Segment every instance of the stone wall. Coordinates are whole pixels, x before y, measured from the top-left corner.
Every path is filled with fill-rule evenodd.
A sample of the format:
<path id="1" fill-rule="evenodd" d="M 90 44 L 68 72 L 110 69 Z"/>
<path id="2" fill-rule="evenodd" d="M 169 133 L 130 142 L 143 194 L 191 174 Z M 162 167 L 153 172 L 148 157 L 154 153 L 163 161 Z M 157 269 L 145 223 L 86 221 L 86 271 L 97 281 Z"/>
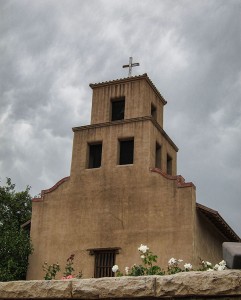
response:
<path id="1" fill-rule="evenodd" d="M 180 273 L 175 275 L 161 276 L 126 277 L 112 278 L 88 279 L 73 280 L 35 281 L 27 281 L 5 282 L 0 282 L 0 299 L 73 299 L 142 299 L 197 299 L 241 299 L 241 270 L 227 270 L 225 271 L 197 272 Z"/>

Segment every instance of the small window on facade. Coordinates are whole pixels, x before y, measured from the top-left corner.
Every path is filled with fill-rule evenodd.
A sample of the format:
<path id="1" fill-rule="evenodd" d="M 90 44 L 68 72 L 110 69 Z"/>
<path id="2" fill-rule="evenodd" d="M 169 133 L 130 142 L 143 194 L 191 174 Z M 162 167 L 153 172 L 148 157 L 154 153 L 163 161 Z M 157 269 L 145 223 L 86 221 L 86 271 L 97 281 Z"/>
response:
<path id="1" fill-rule="evenodd" d="M 126 98 L 122 97 L 117 99 L 112 99 L 111 104 L 111 121 L 122 120 L 124 119 L 125 103 L 125 99 Z"/>
<path id="2" fill-rule="evenodd" d="M 116 254 L 118 254 L 120 248 L 111 248 L 109 249 L 89 249 L 90 253 L 90 254 L 95 256 L 94 269 L 94 276 L 95 278 L 108 277 L 113 277 L 114 273 L 112 272 L 112 268 L 116 263 L 115 264 L 116 258 Z"/>
<path id="3" fill-rule="evenodd" d="M 156 144 L 155 163 L 155 167 L 161 169 L 161 147 L 157 142 Z"/>
<path id="4" fill-rule="evenodd" d="M 89 155 L 88 168 L 99 168 L 101 166 L 102 150 L 102 143 L 98 143 L 94 144 L 89 144 Z"/>
<path id="5" fill-rule="evenodd" d="M 167 153 L 167 173 L 168 175 L 172 175 L 172 160 L 171 155 L 170 157 Z"/>
<path id="6" fill-rule="evenodd" d="M 120 140 L 119 143 L 119 165 L 132 164 L 133 164 L 134 156 L 134 139 L 132 138 L 133 139 L 124 140 Z"/>
<path id="7" fill-rule="evenodd" d="M 156 121 L 157 117 L 157 111 L 155 105 L 151 104 L 151 115 Z"/>

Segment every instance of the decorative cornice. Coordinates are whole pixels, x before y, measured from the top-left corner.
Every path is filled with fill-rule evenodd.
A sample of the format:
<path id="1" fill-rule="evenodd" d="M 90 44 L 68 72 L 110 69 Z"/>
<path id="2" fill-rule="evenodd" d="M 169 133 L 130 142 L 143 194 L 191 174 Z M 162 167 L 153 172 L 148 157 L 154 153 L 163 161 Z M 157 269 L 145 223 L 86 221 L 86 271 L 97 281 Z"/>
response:
<path id="1" fill-rule="evenodd" d="M 165 131 L 153 117 L 150 118 L 150 119 L 155 126 L 163 135 L 169 142 L 174 148 L 176 151 L 177 153 L 179 149 L 171 139 Z"/>
<path id="2" fill-rule="evenodd" d="M 129 123 L 136 122 L 140 122 L 147 121 L 147 120 L 151 121 L 154 125 L 162 134 L 168 141 L 173 147 L 178 153 L 178 151 L 179 149 L 164 130 L 152 116 L 147 116 L 143 117 L 139 117 L 137 118 L 126 119 L 115 121 L 94 124 L 76 127 L 73 127 L 72 130 L 73 132 L 87 130 L 94 128 L 99 128 L 111 126 L 115 126 Z"/>
<path id="3" fill-rule="evenodd" d="M 115 126 L 127 123 L 137 122 L 142 121 L 149 120 L 153 117 L 149 116 L 145 116 L 147 117 L 139 117 L 135 118 L 127 119 L 120 120 L 107 122 L 94 124 L 86 125 L 77 127 L 73 127 L 72 130 L 73 132 L 77 131 L 88 130 L 94 128 L 99 128 L 111 126 Z"/>
<path id="4" fill-rule="evenodd" d="M 160 99 L 162 102 L 164 106 L 167 102 L 161 94 L 148 76 L 147 73 L 144 73 L 144 74 L 136 76 L 134 76 L 108 81 L 97 83 L 89 84 L 89 85 L 92 89 L 109 85 L 124 83 L 138 80 L 143 79 L 145 79 L 150 86 Z"/>
<path id="5" fill-rule="evenodd" d="M 43 201 L 43 199 L 45 195 L 46 194 L 47 194 L 55 190 L 62 184 L 70 179 L 70 176 L 66 176 L 68 177 L 65 177 L 58 181 L 55 185 L 48 189 L 44 190 L 41 191 L 41 197 L 38 198 L 38 197 L 32 199 L 33 202 L 38 202 Z"/>
<path id="6" fill-rule="evenodd" d="M 179 175 L 174 176 L 167 174 L 159 169 L 160 168 L 150 168 L 151 173 L 152 172 L 155 172 L 161 175 L 165 178 L 169 180 L 175 180 L 176 182 L 176 184 L 178 188 L 193 187 L 195 189 L 196 189 L 195 185 L 191 182 L 188 182 L 186 183 L 184 178 L 180 175 Z"/>

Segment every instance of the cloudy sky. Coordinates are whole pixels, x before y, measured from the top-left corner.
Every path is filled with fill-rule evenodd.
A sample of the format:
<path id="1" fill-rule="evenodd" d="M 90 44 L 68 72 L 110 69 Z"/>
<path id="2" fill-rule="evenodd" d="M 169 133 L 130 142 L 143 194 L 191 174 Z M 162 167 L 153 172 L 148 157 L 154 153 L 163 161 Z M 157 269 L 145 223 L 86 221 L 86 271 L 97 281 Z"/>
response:
<path id="1" fill-rule="evenodd" d="M 164 129 L 179 148 L 178 159 L 178 171 L 187 181 L 191 181 L 197 186 L 197 201 L 218 211 L 236 232 L 241 236 L 241 102 L 241 0 L 82 0 L 0 0 L 0 176 L 1 184 L 5 184 L 5 178 L 10 177 L 20 191 L 30 184 L 33 196 L 55 184 L 60 179 L 69 175 L 70 169 L 73 135 L 71 127 L 90 124 L 91 94 L 90 83 L 126 77 L 128 71 L 121 66 L 128 63 L 129 56 L 133 56 L 135 62 L 140 62 L 140 67 L 133 68 L 133 75 L 147 73 L 153 82 L 168 102 L 165 108 Z"/>

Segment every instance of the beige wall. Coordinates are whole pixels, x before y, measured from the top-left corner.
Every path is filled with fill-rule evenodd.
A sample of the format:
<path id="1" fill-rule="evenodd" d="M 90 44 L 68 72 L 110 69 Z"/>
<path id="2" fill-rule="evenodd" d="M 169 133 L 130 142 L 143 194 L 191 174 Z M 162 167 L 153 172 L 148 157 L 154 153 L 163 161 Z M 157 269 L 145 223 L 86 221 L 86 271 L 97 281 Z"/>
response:
<path id="1" fill-rule="evenodd" d="M 211 262 L 213 264 L 219 263 L 222 259 L 222 243 L 229 240 L 225 237 L 224 237 L 210 221 L 209 219 L 197 211 L 196 213 L 195 246 L 195 255 L 197 264 L 200 262 L 198 258 L 200 258 L 203 260 Z"/>
<path id="2" fill-rule="evenodd" d="M 151 116 L 151 103 L 157 108 L 157 121 L 163 128 L 163 103 L 160 98 L 153 90 L 145 78 L 133 81 L 125 81 L 122 83 L 116 83 L 105 85 L 101 85 L 93 88 L 92 107 L 91 120 L 91 124 L 95 124 L 107 122 L 111 121 L 111 99 L 115 99 L 124 96 L 125 98 L 125 114 L 124 118 L 128 119 L 147 116 Z"/>
<path id="3" fill-rule="evenodd" d="M 117 167 L 121 168 L 123 166 L 118 166 L 118 146 L 119 140 L 131 138 L 134 137 L 134 165 L 138 168 L 155 167 L 155 153 L 156 141 L 162 146 L 162 170 L 166 173 L 166 159 L 168 154 L 173 158 L 173 168 L 172 175 L 176 175 L 177 149 L 175 145 L 167 139 L 159 129 L 155 125 L 150 118 L 139 118 L 135 120 L 116 122 L 106 124 L 85 126 L 74 129 L 75 133 L 74 137 L 71 170 L 71 178 L 81 174 L 81 170 L 87 168 L 88 162 L 88 144 L 98 142 L 102 142 L 102 168 L 107 169 L 106 176 L 109 176 L 110 168 L 112 173 L 113 168 Z"/>
<path id="4" fill-rule="evenodd" d="M 161 175 L 150 171 L 154 165 L 155 139 L 163 145 L 163 154 L 167 151 L 172 154 L 174 161 L 176 161 L 176 151 L 149 118 L 133 122 L 125 122 L 111 126 L 98 127 L 92 126 L 87 126 L 75 131 L 70 179 L 50 193 L 45 194 L 43 201 L 33 203 L 33 214 L 31 235 L 35 251 L 30 259 L 30 266 L 28 274 L 28 279 L 40 279 L 44 276 L 41 267 L 45 260 L 50 264 L 57 262 L 63 266 L 68 256 L 72 253 L 76 255 L 76 270 L 81 269 L 86 277 L 92 277 L 94 269 L 94 256 L 90 256 L 87 249 L 94 248 L 120 247 L 121 249 L 116 261 L 122 269 L 127 265 L 140 262 L 137 248 L 141 243 L 146 244 L 159 256 L 159 262 L 164 268 L 171 256 L 183 258 L 190 261 L 193 251 L 193 219 L 195 203 L 195 191 L 193 187 L 178 188 L 176 179 L 168 179 Z M 134 165 L 117 165 L 118 149 L 118 138 L 134 137 Z M 102 166 L 96 169 L 87 169 L 86 164 L 88 153 L 88 143 L 96 141 L 103 141 Z"/>
<path id="5" fill-rule="evenodd" d="M 69 254 L 76 253 L 76 270 L 81 269 L 85 277 L 92 277 L 94 269 L 94 257 L 88 254 L 87 249 L 92 248 L 120 247 L 121 249 L 116 262 L 123 270 L 125 266 L 130 266 L 134 263 L 140 263 L 137 247 L 142 243 L 148 245 L 154 253 L 159 255 L 159 264 L 166 268 L 168 260 L 172 257 L 182 258 L 188 262 L 192 260 L 193 246 L 193 211 L 195 204 L 193 188 L 177 188 L 176 181 L 167 179 L 159 174 L 150 172 L 147 168 L 139 173 L 135 165 L 116 167 L 111 176 L 105 176 L 103 169 L 84 170 L 81 179 L 77 176 L 60 186 L 54 192 L 45 195 L 43 202 L 36 202 L 33 207 L 34 213 L 33 218 L 34 220 L 31 235 L 35 249 L 30 261 L 28 279 L 40 279 L 44 275 L 40 268 L 44 261 L 51 263 L 58 262 L 63 266 Z"/>

